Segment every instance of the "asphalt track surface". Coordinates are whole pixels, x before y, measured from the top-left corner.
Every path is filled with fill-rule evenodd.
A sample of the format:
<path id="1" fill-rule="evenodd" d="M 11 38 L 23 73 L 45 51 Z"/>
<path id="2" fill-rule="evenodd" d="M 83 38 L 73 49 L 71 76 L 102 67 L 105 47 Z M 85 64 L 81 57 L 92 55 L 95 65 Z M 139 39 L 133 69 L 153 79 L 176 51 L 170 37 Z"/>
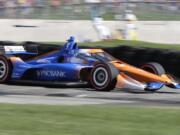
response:
<path id="1" fill-rule="evenodd" d="M 25 85 L 14 83 L 16 84 L 1 84 L 0 87 L 0 103 L 24 104 L 32 104 L 55 105 L 90 105 L 103 104 L 133 106 L 154 106 L 161 107 L 159 106 L 166 107 L 180 107 L 180 90 L 176 89 L 172 89 L 165 87 L 160 90 L 156 92 L 146 92 L 138 90 L 118 89 L 116 89 L 110 92 L 99 92 L 83 86 L 64 86 L 60 85 L 56 86 L 49 85 L 51 86 L 36 86 L 30 86 L 26 84 Z"/>

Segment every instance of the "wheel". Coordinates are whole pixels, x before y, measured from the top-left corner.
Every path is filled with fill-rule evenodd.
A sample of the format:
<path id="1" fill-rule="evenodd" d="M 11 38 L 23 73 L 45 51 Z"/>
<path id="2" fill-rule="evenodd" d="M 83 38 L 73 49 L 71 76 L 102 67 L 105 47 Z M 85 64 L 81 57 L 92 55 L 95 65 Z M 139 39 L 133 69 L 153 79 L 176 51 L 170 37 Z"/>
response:
<path id="1" fill-rule="evenodd" d="M 113 65 L 104 63 L 97 63 L 91 71 L 91 76 L 90 83 L 93 88 L 99 91 L 110 91 L 114 89 L 116 85 L 117 81 L 117 76 L 119 73 L 119 72 Z"/>
<path id="2" fill-rule="evenodd" d="M 144 64 L 141 68 L 144 70 L 154 74 L 159 75 L 165 74 L 165 71 L 162 65 L 158 64 L 160 63 L 151 62 L 151 63 Z M 163 84 L 160 88 L 156 89 L 150 89 L 146 88 L 145 90 L 147 91 L 154 92 L 158 90 L 163 87 Z"/>
<path id="3" fill-rule="evenodd" d="M 165 70 L 164 70 L 163 66 L 158 63 L 153 62 L 149 62 L 151 63 L 144 64 L 141 68 L 146 71 L 150 72 L 154 74 L 159 75 L 165 74 Z"/>
<path id="4" fill-rule="evenodd" d="M 10 62 L 6 57 L 2 56 L 0 56 L 0 83 L 5 83 L 9 81 L 11 76 L 12 70 L 12 66 Z"/>

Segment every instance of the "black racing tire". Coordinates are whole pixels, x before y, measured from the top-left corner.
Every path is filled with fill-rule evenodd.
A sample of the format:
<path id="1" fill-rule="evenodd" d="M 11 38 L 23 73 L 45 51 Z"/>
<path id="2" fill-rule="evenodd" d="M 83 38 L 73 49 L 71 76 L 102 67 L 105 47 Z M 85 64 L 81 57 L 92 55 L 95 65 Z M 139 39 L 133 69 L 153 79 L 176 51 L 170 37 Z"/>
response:
<path id="1" fill-rule="evenodd" d="M 142 66 L 141 65 L 141 69 L 142 69 L 149 72 L 154 74 L 159 75 L 165 74 L 165 70 L 161 64 L 154 62 L 149 62 L 151 63 L 147 63 Z"/>
<path id="2" fill-rule="evenodd" d="M 0 83 L 6 83 L 10 80 L 12 72 L 12 65 L 9 59 L 4 56 L 0 55 Z"/>
<path id="3" fill-rule="evenodd" d="M 165 74 L 165 71 L 162 65 L 158 63 L 154 62 L 149 62 L 151 63 L 144 64 L 141 68 L 144 70 L 154 74 L 159 75 Z M 145 91 L 154 92 L 160 89 L 161 88 L 155 89 L 147 89 L 146 87 Z M 163 87 L 162 85 L 161 89 Z"/>
<path id="4" fill-rule="evenodd" d="M 93 88 L 97 90 L 98 91 L 110 91 L 114 89 L 116 85 L 117 81 L 117 76 L 119 73 L 119 72 L 112 64 L 104 63 L 100 63 L 102 62 L 95 64 L 94 68 L 91 71 L 90 83 L 92 87 Z"/>

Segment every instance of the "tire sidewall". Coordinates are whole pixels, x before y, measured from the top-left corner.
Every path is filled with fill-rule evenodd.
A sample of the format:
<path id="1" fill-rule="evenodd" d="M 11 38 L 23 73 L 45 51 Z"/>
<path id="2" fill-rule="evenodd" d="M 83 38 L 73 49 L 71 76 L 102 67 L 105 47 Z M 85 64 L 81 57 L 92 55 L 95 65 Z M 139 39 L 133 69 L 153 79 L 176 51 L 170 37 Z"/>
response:
<path id="1" fill-rule="evenodd" d="M 5 75 L 1 78 L 0 79 L 0 83 L 2 83 L 6 82 L 9 78 L 11 73 L 11 69 L 10 64 L 7 58 L 3 56 L 0 56 L 0 61 L 4 62 L 6 68 Z"/>
<path id="2" fill-rule="evenodd" d="M 149 71 L 145 69 L 148 68 L 152 70 L 154 72 L 150 72 L 156 74 L 156 75 L 160 75 L 165 74 L 165 70 L 164 70 L 163 66 L 158 63 L 154 62 L 149 62 L 151 63 L 147 63 L 142 66 L 141 65 L 141 69 L 146 70 L 144 71 Z"/>
<path id="3" fill-rule="evenodd" d="M 149 72 L 155 74 L 161 76 L 159 75 L 165 74 L 165 71 L 162 65 L 158 63 L 154 62 L 150 62 L 145 64 L 141 67 L 141 68 L 146 71 L 147 71 L 146 68 L 148 68 L 152 70 L 154 72 Z M 160 88 L 156 89 L 150 89 L 146 88 L 145 91 L 151 92 L 155 92 L 163 87 L 162 85 Z"/>
<path id="4" fill-rule="evenodd" d="M 108 87 L 110 85 L 112 78 L 111 72 L 109 68 L 106 64 L 102 63 L 98 63 L 100 64 L 96 64 L 94 68 L 92 69 L 91 74 L 91 78 L 90 82 L 93 88 L 97 89 L 98 90 L 102 90 L 102 91 Z M 104 85 L 100 86 L 97 85 L 94 79 L 94 74 L 98 68 L 102 68 L 106 70 L 107 74 L 107 80 Z"/>
<path id="5" fill-rule="evenodd" d="M 157 69 L 153 66 L 151 64 L 146 64 L 141 67 L 144 70 L 152 73 L 158 75 L 158 72 Z M 149 68 L 151 71 L 149 71 Z M 148 70 L 147 69 L 148 69 Z M 151 72 L 152 71 L 152 72 Z"/>

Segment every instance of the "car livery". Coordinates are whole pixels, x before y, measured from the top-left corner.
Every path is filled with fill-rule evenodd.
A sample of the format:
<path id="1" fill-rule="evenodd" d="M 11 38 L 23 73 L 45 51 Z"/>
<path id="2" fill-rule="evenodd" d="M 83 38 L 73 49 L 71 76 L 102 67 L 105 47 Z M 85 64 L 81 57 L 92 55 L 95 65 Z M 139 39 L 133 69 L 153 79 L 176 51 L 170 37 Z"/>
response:
<path id="1" fill-rule="evenodd" d="M 75 37 L 70 37 L 62 49 L 50 52 L 40 55 L 36 53 L 27 52 L 23 46 L 4 46 L 4 51 L 0 55 L 0 83 L 5 83 L 11 81 L 23 81 L 30 80 L 28 81 L 57 82 L 62 83 L 73 82 L 77 83 L 84 82 L 88 84 L 88 86 L 100 91 L 109 91 L 115 88 L 120 88 L 141 89 L 146 90 L 155 91 L 161 88 L 165 85 L 172 88 L 180 88 L 180 84 L 176 82 L 172 76 L 165 73 L 164 68 L 160 64 L 153 62 L 145 64 L 139 68 L 135 67 L 115 58 L 102 50 L 103 49 L 79 49 L 75 41 Z M 23 56 L 31 56 L 31 59 L 24 59 Z"/>

